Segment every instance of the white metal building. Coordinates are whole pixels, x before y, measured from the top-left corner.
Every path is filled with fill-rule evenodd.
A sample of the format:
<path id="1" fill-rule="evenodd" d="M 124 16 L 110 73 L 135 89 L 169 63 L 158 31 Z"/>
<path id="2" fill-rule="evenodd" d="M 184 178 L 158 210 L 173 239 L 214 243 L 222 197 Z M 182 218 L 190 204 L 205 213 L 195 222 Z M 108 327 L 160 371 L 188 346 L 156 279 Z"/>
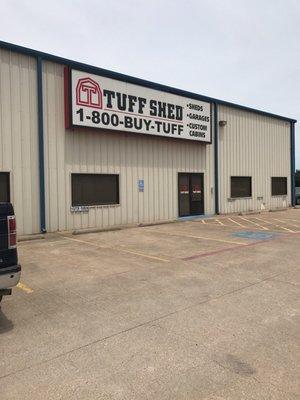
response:
<path id="1" fill-rule="evenodd" d="M 163 221 L 194 215 L 243 212 L 275 209 L 294 205 L 294 128 L 295 120 L 123 75 L 0 41 L 0 201 L 10 200 L 14 205 L 18 221 L 19 234 L 98 228 Z"/>

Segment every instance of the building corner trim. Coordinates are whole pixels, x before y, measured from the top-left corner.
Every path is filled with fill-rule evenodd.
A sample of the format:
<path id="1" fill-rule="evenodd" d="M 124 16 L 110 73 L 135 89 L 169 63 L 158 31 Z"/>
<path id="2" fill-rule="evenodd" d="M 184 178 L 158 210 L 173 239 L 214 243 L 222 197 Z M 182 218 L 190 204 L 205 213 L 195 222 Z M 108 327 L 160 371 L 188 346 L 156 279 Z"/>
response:
<path id="1" fill-rule="evenodd" d="M 291 203 L 292 207 L 295 207 L 295 199 L 296 195 L 295 192 L 295 123 L 293 122 L 291 122 L 291 131 L 290 138 L 291 158 Z"/>
<path id="2" fill-rule="evenodd" d="M 39 198 L 40 202 L 40 231 L 45 234 L 46 230 L 45 193 L 45 175 L 44 152 L 44 134 L 43 111 L 43 85 L 42 78 L 43 80 L 42 71 L 42 59 L 39 55 L 37 58 L 37 89 L 38 111 L 38 136 L 39 168 L 39 172 L 40 194 Z"/>
<path id="3" fill-rule="evenodd" d="M 219 135 L 218 134 L 218 107 L 217 103 L 214 103 L 214 180 L 215 188 L 214 192 L 215 196 L 215 214 L 219 214 L 219 158 L 218 139 Z"/>

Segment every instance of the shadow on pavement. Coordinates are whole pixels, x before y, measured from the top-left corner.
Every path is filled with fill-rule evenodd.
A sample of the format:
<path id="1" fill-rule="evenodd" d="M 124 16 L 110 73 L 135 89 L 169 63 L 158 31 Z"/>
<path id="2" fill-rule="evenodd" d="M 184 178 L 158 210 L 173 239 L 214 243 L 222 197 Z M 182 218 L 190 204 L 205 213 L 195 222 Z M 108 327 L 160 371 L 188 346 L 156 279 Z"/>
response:
<path id="1" fill-rule="evenodd" d="M 2 334 L 9 331 L 13 329 L 14 326 L 12 321 L 6 317 L 6 316 L 3 312 L 1 308 L 0 309 L 0 334 Z"/>

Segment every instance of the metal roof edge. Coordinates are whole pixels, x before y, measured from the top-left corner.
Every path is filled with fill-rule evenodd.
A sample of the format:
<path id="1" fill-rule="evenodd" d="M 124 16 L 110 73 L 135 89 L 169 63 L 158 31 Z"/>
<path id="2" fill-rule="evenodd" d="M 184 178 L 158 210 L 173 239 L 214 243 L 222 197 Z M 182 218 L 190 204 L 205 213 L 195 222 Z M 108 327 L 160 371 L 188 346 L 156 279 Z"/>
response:
<path id="1" fill-rule="evenodd" d="M 28 55 L 28 56 L 39 57 L 43 59 L 61 64 L 67 65 L 73 68 L 115 79 L 138 85 L 157 90 L 163 91 L 182 96 L 192 98 L 196 100 L 204 101 L 234 108 L 270 117 L 290 122 L 296 124 L 297 120 L 287 117 L 242 105 L 214 98 L 187 91 L 180 89 L 157 83 L 139 78 L 134 77 L 87 64 L 72 60 L 22 46 L 3 41 L 0 41 L 0 48 Z"/>

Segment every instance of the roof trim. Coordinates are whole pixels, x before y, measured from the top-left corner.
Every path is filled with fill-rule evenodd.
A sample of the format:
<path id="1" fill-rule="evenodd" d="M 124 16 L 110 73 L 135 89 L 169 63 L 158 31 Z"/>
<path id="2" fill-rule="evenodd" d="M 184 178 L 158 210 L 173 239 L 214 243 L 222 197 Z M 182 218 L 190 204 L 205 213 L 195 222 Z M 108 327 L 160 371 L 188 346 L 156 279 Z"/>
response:
<path id="1" fill-rule="evenodd" d="M 201 95 L 191 92 L 149 81 L 108 70 L 68 59 L 32 49 L 6 42 L 0 40 L 0 48 L 27 55 L 69 66 L 72 68 L 95 74 L 122 81 L 157 90 L 171 93 L 177 95 L 211 103 L 216 103 L 220 105 L 231 107 L 237 109 L 246 111 L 278 119 L 292 123 L 296 123 L 297 120 L 287 117 L 275 114 L 257 109 L 210 97 Z"/>

